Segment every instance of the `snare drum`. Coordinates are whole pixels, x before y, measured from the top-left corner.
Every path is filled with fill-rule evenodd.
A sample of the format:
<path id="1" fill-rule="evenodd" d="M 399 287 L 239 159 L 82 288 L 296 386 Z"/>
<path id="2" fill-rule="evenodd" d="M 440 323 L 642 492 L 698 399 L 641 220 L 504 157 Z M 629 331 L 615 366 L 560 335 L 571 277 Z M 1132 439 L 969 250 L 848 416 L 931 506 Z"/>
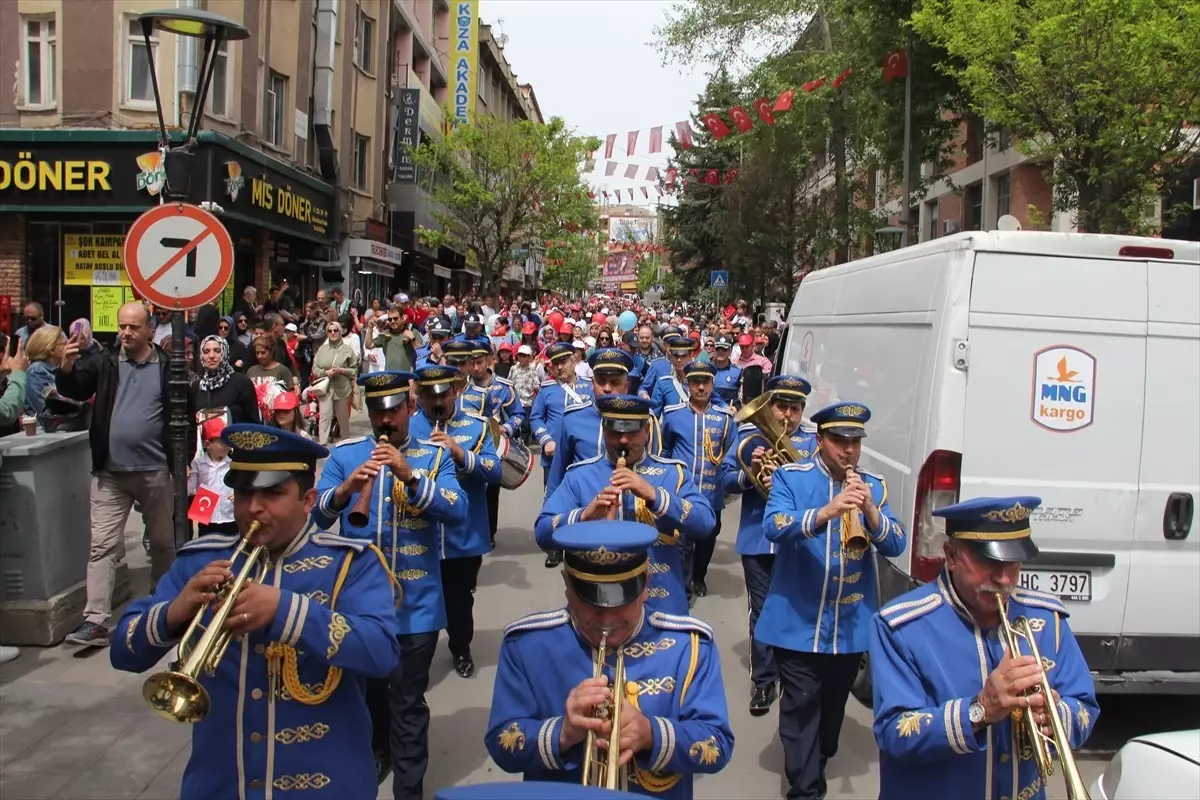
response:
<path id="1" fill-rule="evenodd" d="M 510 490 L 518 489 L 528 478 L 532 472 L 534 463 L 531 451 L 522 443 L 504 434 L 496 420 L 492 417 L 489 421 L 489 427 L 501 464 L 501 487 Z"/>

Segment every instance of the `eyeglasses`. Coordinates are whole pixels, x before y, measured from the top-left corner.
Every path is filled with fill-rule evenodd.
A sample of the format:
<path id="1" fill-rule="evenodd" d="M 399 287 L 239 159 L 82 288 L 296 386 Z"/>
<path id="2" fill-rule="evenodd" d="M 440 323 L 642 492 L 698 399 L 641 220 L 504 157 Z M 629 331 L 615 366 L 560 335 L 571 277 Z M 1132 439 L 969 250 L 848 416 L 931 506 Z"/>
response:
<path id="1" fill-rule="evenodd" d="M 37 322 L 40 318 L 36 316 L 26 316 L 25 315 L 24 320 L 28 322 Z"/>

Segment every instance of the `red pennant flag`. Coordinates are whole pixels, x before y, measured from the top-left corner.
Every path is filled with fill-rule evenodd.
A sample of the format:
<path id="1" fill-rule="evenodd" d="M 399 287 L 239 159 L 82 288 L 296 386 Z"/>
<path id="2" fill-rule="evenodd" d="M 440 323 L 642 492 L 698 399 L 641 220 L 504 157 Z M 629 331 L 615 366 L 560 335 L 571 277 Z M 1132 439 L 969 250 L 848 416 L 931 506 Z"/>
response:
<path id="1" fill-rule="evenodd" d="M 608 159 L 612 158 L 616 138 L 616 134 L 610 134 L 606 136 L 605 154 L 605 158 Z"/>
<path id="2" fill-rule="evenodd" d="M 774 112 L 781 112 L 788 111 L 792 107 L 794 96 L 794 90 L 788 89 L 780 93 L 774 105 Z"/>
<path id="3" fill-rule="evenodd" d="M 639 131 L 630 131 L 627 136 L 627 155 L 634 155 L 636 147 Z"/>
<path id="4" fill-rule="evenodd" d="M 659 171 L 657 167 L 651 166 L 647 168 L 646 181 L 657 181 L 659 177 Z"/>
<path id="5" fill-rule="evenodd" d="M 775 120 L 771 102 L 768 98 L 762 97 L 753 101 L 753 105 L 759 117 L 766 125 L 770 126 L 774 124 Z"/>
<path id="6" fill-rule="evenodd" d="M 658 126 L 651 129 L 650 133 L 649 148 L 649 153 L 654 154 L 661 152 L 663 126 Z"/>
<path id="7" fill-rule="evenodd" d="M 637 169 L 638 171 L 638 165 L 634 164 L 627 165 L 624 175 L 624 177 L 631 180 L 636 179 Z"/>
<path id="8" fill-rule="evenodd" d="M 749 132 L 753 127 L 753 122 L 751 118 L 742 106 L 734 106 L 729 109 L 730 118 L 739 132 Z"/>
<path id="9" fill-rule="evenodd" d="M 188 510 L 188 519 L 201 524 L 209 524 L 221 498 L 219 494 L 202 486 L 198 489 Z"/>
<path id="10" fill-rule="evenodd" d="M 696 176 L 700 174 L 699 168 L 689 168 L 688 174 L 692 176 Z"/>
<path id="11" fill-rule="evenodd" d="M 661 186 L 657 186 L 655 187 L 657 191 L 659 196 L 663 196 L 664 192 L 663 193 L 663 189 Z"/>
<path id="12" fill-rule="evenodd" d="M 666 184 L 673 187 L 677 182 L 678 176 L 678 169 L 674 167 L 671 167 L 666 169 Z"/>
<path id="13" fill-rule="evenodd" d="M 838 75 L 834 80 L 832 84 L 832 88 L 837 88 L 849 77 L 853 69 L 847 68 Z"/>
<path id="14" fill-rule="evenodd" d="M 883 68 L 882 75 L 884 82 L 890 83 L 894 79 L 907 77 L 909 72 L 908 58 L 906 49 L 901 48 L 886 54 L 883 60 Z"/>
<path id="15" fill-rule="evenodd" d="M 715 113 L 702 114 L 700 118 L 708 130 L 716 140 L 720 140 L 731 133 L 730 129 L 722 119 Z"/>
<path id="16" fill-rule="evenodd" d="M 822 78 L 812 80 L 805 83 L 801 88 L 805 93 L 810 93 L 824 85 L 826 81 L 826 77 L 820 77 Z"/>
<path id="17" fill-rule="evenodd" d="M 708 183 L 711 185 L 718 185 L 720 182 L 720 171 L 717 169 L 709 169 L 704 178 L 704 182 Z"/>
<path id="18" fill-rule="evenodd" d="M 738 173 L 738 169 L 731 169 L 726 172 L 725 181 L 727 183 L 732 183 L 737 177 Z"/>
<path id="19" fill-rule="evenodd" d="M 691 128 L 687 121 L 681 121 L 676 123 L 676 133 L 678 142 L 681 149 L 688 149 L 694 145 Z"/>
<path id="20" fill-rule="evenodd" d="M 605 200 L 609 199 L 608 198 L 608 193 L 606 190 L 602 190 L 602 193 Z"/>
<path id="21" fill-rule="evenodd" d="M 607 161 L 605 169 L 605 176 L 610 177 L 614 175 L 617 167 L 617 163 L 612 161 Z"/>

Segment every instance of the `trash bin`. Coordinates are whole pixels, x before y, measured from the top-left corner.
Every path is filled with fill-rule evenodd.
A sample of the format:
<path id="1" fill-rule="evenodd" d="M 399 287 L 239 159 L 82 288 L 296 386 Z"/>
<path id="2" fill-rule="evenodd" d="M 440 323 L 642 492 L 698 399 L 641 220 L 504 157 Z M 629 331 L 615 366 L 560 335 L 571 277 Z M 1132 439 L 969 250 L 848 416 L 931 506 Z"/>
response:
<path id="1" fill-rule="evenodd" d="M 91 458 L 88 431 L 0 437 L 0 642 L 17 645 L 50 645 L 58 642 L 79 623 L 86 600 L 85 576 L 90 548 L 90 510 Z M 128 569 L 119 571 L 115 603 L 129 596 Z"/>

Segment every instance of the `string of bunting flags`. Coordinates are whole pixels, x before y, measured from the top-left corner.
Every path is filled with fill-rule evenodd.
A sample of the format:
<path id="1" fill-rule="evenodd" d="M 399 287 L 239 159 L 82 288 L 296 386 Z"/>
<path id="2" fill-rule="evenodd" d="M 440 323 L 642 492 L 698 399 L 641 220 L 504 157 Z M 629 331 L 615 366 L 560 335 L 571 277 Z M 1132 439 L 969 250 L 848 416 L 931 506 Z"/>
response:
<path id="1" fill-rule="evenodd" d="M 826 75 L 807 82 L 798 87 L 783 90 L 773 101 L 767 97 L 760 97 L 750 102 L 750 111 L 743 105 L 733 105 L 727 111 L 729 123 L 717 111 L 703 114 L 698 118 L 717 142 L 727 136 L 750 132 L 755 126 L 755 117 L 767 126 L 775 125 L 777 114 L 788 112 L 792 108 L 797 92 L 811 93 L 828 84 L 836 90 L 852 75 L 852 69 L 846 68 L 830 81 Z M 737 177 L 737 170 L 689 168 L 681 183 L 678 169 L 630 164 L 624 164 L 622 178 L 637 181 L 639 171 L 645 169 L 643 181 L 653 183 L 662 177 L 668 191 L 682 183 L 685 188 L 689 178 L 710 185 L 733 182 Z M 882 60 L 882 79 L 887 83 L 908 76 L 909 68 L 906 49 L 901 48 L 885 54 Z M 604 177 L 616 177 L 623 164 L 613 160 L 619 134 L 613 133 L 605 136 L 604 153 Z M 673 123 L 679 149 L 686 150 L 695 146 L 695 134 L 688 120 Z M 667 125 L 651 127 L 647 139 L 647 155 L 662 153 L 663 132 Z M 625 156 L 635 156 L 642 130 L 625 133 Z M 601 156 L 598 148 L 585 163 L 585 172 L 593 171 Z M 643 197 L 649 198 L 648 188 L 641 187 Z M 632 201 L 634 197 L 634 189 L 626 189 Z M 614 189 L 618 202 L 622 190 Z M 663 194 L 662 186 L 656 186 L 659 195 Z M 608 200 L 608 191 L 602 191 L 603 196 Z M 595 192 L 588 194 L 595 200 Z"/>

